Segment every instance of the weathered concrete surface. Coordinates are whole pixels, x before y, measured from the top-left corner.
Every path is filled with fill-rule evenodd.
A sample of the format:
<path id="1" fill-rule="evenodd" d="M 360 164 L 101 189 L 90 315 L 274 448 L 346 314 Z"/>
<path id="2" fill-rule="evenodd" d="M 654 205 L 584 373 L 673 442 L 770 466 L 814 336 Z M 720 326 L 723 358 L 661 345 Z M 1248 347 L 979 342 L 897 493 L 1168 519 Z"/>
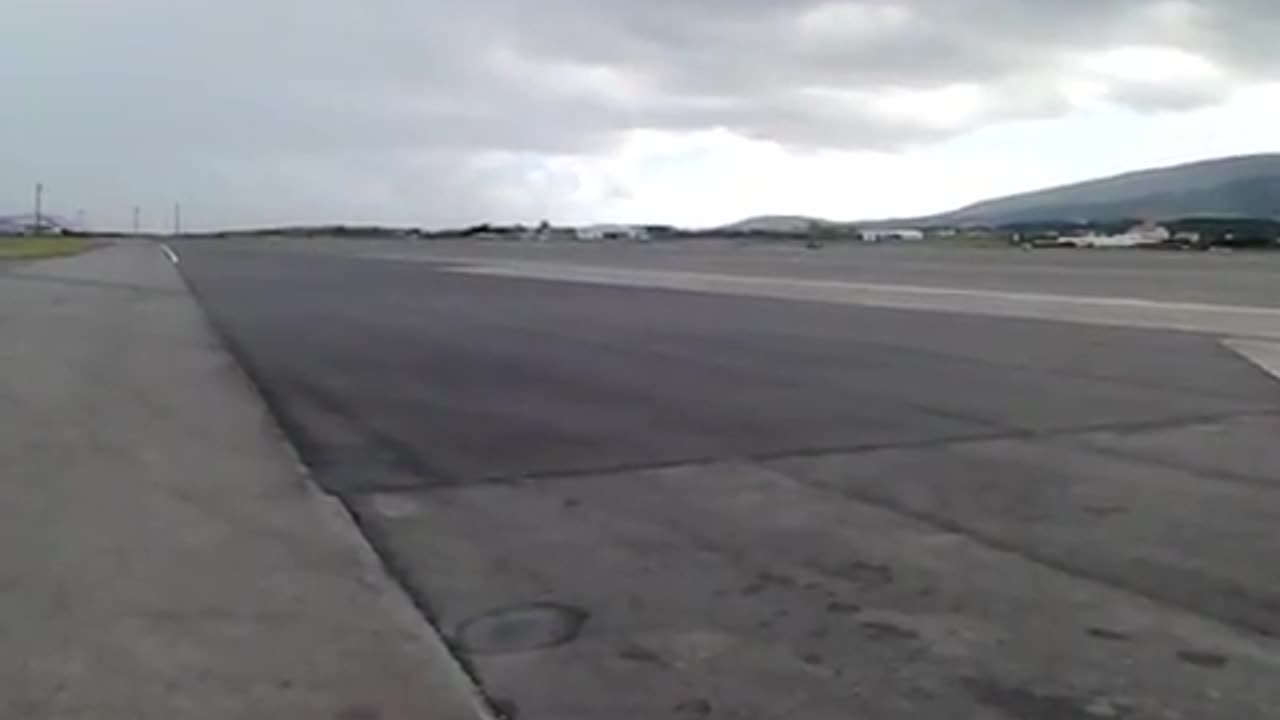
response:
<path id="1" fill-rule="evenodd" d="M 483 717 L 482 706 L 464 676 L 374 557 L 340 506 L 311 489 L 244 376 L 210 333 L 202 313 L 157 246 L 127 243 L 77 258 L 26 265 L 0 277 L 0 656 L 0 716 L 7 719 L 382 720 Z"/>
<path id="2" fill-rule="evenodd" d="M 449 272 L 450 264 L 219 250 L 216 243 L 178 249 L 194 286 L 264 386 L 323 483 L 351 501 L 375 540 L 472 660 L 488 690 L 527 720 L 571 718 L 921 718 L 942 720 L 1274 718 L 1280 702 L 1280 580 L 1271 569 L 1279 553 L 1280 384 L 1209 334 L 1176 332 Z M 551 607 L 564 616 L 530 620 Z"/>

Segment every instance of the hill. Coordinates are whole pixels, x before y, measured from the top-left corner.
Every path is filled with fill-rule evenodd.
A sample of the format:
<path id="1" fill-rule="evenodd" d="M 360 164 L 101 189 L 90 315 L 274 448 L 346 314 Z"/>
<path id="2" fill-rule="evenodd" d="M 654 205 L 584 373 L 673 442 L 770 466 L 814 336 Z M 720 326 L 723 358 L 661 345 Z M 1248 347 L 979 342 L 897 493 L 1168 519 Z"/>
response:
<path id="1" fill-rule="evenodd" d="M 993 225 L 1054 220 L 1067 221 L 1104 221 L 1125 218 L 1148 218 L 1160 220 L 1191 217 L 1229 217 L 1280 218 L 1280 153 L 1226 158 L 1147 170 L 981 202 L 955 211 L 917 220 L 925 224 L 968 225 Z"/>
<path id="2" fill-rule="evenodd" d="M 808 231 L 813 223 L 830 224 L 829 221 L 805 216 L 784 215 L 762 216 L 749 218 L 718 229 L 728 232 L 741 233 L 772 233 L 776 234 L 803 233 Z"/>
<path id="3" fill-rule="evenodd" d="M 1146 170 L 984 201 L 950 212 L 931 216 L 853 223 L 863 227 L 902 227 L 972 225 L 996 226 L 1040 222 L 1102 222 L 1136 218 L 1163 220 L 1198 217 L 1280 219 L 1280 154 L 1261 154 L 1225 158 Z M 826 220 L 799 216 L 762 216 L 723 227 L 724 231 L 778 233 L 806 231 L 811 223 L 836 224 Z"/>

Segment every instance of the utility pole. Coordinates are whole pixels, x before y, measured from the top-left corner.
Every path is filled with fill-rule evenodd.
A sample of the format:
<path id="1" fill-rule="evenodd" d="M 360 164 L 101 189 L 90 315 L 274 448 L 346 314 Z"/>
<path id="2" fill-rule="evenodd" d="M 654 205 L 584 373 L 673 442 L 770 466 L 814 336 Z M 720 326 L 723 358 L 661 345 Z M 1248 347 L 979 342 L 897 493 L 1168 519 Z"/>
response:
<path id="1" fill-rule="evenodd" d="M 173 211 L 173 233 L 175 237 L 181 234 L 182 220 L 182 209 L 180 204 L 175 203 Z"/>
<path id="2" fill-rule="evenodd" d="M 132 221 L 132 227 L 133 235 L 136 236 L 140 234 L 141 224 L 141 209 L 138 205 L 133 208 Z"/>
<path id="3" fill-rule="evenodd" d="M 36 234 L 42 233 L 43 221 L 43 203 L 44 187 L 43 183 L 37 182 L 35 186 L 34 211 L 34 220 L 33 229 Z"/>

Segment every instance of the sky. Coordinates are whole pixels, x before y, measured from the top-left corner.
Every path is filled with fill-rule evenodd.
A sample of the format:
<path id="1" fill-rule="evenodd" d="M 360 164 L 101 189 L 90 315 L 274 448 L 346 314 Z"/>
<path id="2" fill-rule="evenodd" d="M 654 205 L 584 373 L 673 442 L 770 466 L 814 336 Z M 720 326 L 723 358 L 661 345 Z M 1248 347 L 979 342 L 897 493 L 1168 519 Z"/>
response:
<path id="1" fill-rule="evenodd" d="M 50 210 L 101 228 L 127 228 L 138 205 L 147 228 L 167 227 L 173 203 L 181 203 L 188 228 L 336 222 L 452 226 L 484 222 L 657 222 L 706 227 L 761 214 L 804 214 L 846 220 L 929 214 L 995 196 L 1156 165 L 1280 149 L 1280 1 L 1261 0 L 360 0 L 3 0 L 0 58 L 0 214 L 29 210 L 36 181 L 44 183 Z"/>

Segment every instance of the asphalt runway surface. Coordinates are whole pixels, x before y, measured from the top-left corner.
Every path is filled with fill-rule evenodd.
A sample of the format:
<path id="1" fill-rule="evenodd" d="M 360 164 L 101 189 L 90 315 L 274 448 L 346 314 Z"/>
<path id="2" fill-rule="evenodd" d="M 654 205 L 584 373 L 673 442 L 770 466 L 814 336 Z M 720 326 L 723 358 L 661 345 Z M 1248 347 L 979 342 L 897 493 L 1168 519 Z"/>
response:
<path id="1" fill-rule="evenodd" d="M 799 242 L 772 242 L 712 239 L 649 244 L 430 240 L 426 241 L 348 240 L 321 238 L 278 239 L 255 241 L 261 247 L 409 260 L 496 259 L 693 271 L 838 280 L 1092 296 L 1134 297 L 1178 301 L 1280 307 L 1280 252 L 1211 253 L 1143 250 L 1093 251 L 1058 249 L 1023 251 L 916 244 L 854 245 L 832 244 L 817 252 L 805 250 Z"/>
<path id="2" fill-rule="evenodd" d="M 1280 648 L 1280 383 L 1209 335 L 459 273 L 477 247 L 405 252 L 386 246 L 279 252 L 248 244 L 185 243 L 178 249 L 188 282 L 270 402 L 319 483 L 348 502 L 376 547 L 466 661 L 502 713 L 521 718 L 954 718 L 1009 719 L 1278 717 Z M 1115 259 L 1154 288 L 1164 270 L 1187 279 L 1168 283 L 1201 299 L 1268 304 L 1267 267 L 1208 257 L 1212 273 L 1184 260 Z M 763 274 L 767 254 L 702 247 L 679 266 Z M 973 280 L 970 257 L 921 255 L 947 287 Z M 671 257 L 593 249 L 590 262 L 659 268 Z M 774 273 L 827 277 L 844 275 L 809 259 L 775 264 Z M 1020 257 L 981 272 L 1021 288 Z"/>

